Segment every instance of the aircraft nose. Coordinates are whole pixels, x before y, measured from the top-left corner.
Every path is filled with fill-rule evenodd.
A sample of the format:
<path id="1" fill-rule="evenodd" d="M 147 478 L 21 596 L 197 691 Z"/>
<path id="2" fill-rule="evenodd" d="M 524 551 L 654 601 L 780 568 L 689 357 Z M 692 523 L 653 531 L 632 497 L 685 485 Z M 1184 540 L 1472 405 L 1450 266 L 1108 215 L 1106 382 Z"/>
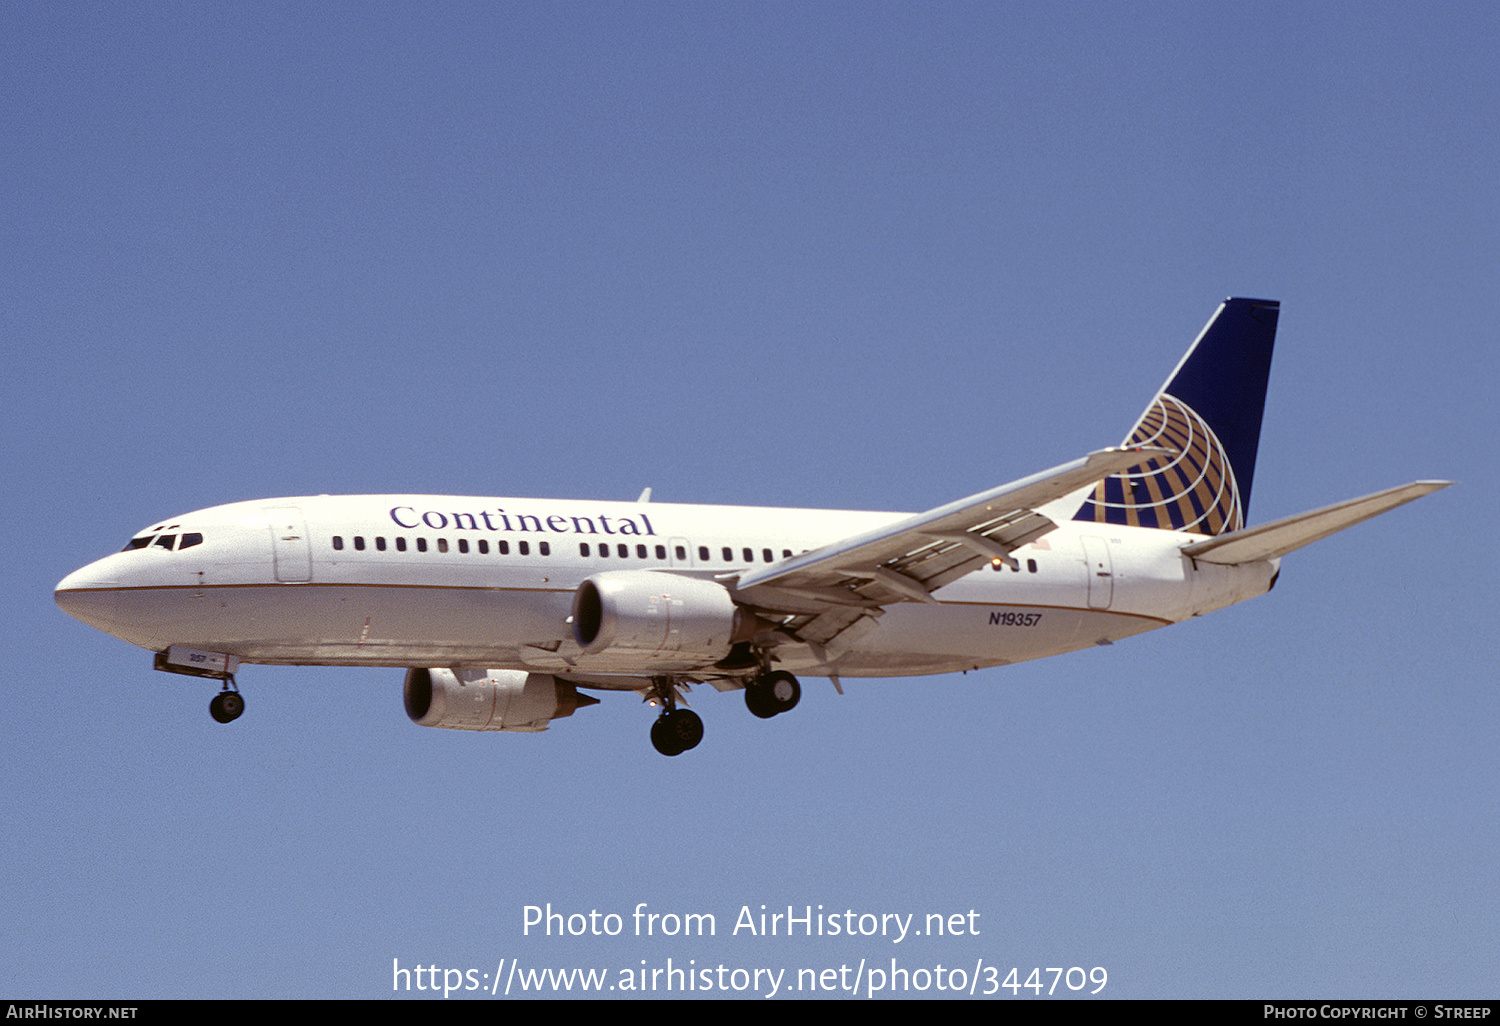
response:
<path id="1" fill-rule="evenodd" d="M 55 601 L 63 611 L 92 626 L 99 626 L 102 612 L 109 607 L 109 591 L 120 586 L 119 575 L 110 565 L 111 561 L 106 559 L 94 562 L 67 575 L 57 584 L 54 594 Z"/>

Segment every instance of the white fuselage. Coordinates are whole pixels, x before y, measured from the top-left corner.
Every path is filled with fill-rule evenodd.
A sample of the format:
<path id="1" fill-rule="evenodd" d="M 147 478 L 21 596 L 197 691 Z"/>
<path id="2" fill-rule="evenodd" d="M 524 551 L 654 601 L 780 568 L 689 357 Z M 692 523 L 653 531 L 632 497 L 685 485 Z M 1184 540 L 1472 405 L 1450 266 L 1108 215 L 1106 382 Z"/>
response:
<path id="1" fill-rule="evenodd" d="M 58 584 L 57 601 L 70 615 L 153 652 L 177 645 L 227 654 L 247 663 L 511 668 L 587 674 L 594 686 L 608 687 L 609 673 L 694 672 L 679 665 L 657 667 L 579 652 L 570 625 L 574 594 L 583 579 L 605 571 L 654 570 L 711 579 L 762 566 L 902 519 L 906 514 L 793 509 L 395 495 L 300 497 L 235 503 L 189 513 L 142 533 L 132 547 L 86 566 Z M 886 676 L 947 672 L 1032 659 L 1119 639 L 1258 595 L 1270 588 L 1277 560 L 1234 567 L 1196 564 L 1179 551 L 1200 535 L 1061 520 L 1058 529 L 1015 551 L 1018 569 L 993 564 L 940 588 L 933 602 L 904 602 L 888 607 L 875 629 L 851 644 L 820 651 L 793 643 L 777 649 L 778 663 L 799 673 Z"/>

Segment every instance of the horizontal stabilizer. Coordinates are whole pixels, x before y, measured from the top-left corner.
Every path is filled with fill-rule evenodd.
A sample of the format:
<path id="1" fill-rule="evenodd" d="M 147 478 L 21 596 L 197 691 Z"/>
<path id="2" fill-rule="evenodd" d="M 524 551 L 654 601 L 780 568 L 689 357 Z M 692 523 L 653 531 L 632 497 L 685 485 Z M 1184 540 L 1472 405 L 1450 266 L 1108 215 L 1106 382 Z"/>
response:
<path id="1" fill-rule="evenodd" d="M 1181 551 L 1196 560 L 1218 564 L 1240 564 L 1276 558 L 1449 485 L 1448 481 L 1418 481 L 1251 528 L 1230 533 L 1185 546 Z"/>

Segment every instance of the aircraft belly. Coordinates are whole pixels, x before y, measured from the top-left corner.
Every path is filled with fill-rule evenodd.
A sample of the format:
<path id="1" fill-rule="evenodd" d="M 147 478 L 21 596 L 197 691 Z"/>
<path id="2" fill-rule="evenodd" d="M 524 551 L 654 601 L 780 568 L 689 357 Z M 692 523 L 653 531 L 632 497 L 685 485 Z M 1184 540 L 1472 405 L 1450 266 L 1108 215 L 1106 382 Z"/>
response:
<path id="1" fill-rule="evenodd" d="M 322 665 L 522 666 L 518 646 L 565 639 L 572 592 L 561 591 L 300 584 L 190 589 L 137 589 L 111 593 L 108 632 L 147 649 L 160 650 L 174 644 L 236 655 L 246 662 Z"/>
<path id="2" fill-rule="evenodd" d="M 944 672 L 1025 661 L 1110 642 L 1164 625 L 1167 621 L 1157 618 L 1084 608 L 966 603 L 904 604 L 887 610 L 877 629 L 837 661 L 841 671 L 849 676 Z"/>

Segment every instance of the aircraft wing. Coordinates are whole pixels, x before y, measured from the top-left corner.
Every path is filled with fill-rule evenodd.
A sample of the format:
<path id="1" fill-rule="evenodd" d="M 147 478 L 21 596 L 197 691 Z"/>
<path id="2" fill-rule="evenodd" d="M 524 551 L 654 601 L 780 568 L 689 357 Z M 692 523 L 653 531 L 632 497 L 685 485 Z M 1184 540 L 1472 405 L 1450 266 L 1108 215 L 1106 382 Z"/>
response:
<path id="1" fill-rule="evenodd" d="M 1011 551 L 1053 530 L 1058 525 L 1035 509 L 1166 451 L 1148 448 L 1108 449 L 1095 452 L 1081 459 L 762 568 L 748 571 L 729 583 L 738 601 L 762 612 L 794 616 L 782 629 L 803 641 L 822 646 L 848 631 L 860 634 L 873 628 L 883 606 L 896 602 L 913 601 L 936 602 L 930 593 L 991 561 L 1000 560 L 1016 567 Z"/>
<path id="2" fill-rule="evenodd" d="M 1448 481 L 1419 481 L 1281 519 L 1263 525 L 1218 536 L 1185 546 L 1181 551 L 1192 558 L 1204 562 L 1230 565 L 1275 558 L 1449 485 Z"/>

